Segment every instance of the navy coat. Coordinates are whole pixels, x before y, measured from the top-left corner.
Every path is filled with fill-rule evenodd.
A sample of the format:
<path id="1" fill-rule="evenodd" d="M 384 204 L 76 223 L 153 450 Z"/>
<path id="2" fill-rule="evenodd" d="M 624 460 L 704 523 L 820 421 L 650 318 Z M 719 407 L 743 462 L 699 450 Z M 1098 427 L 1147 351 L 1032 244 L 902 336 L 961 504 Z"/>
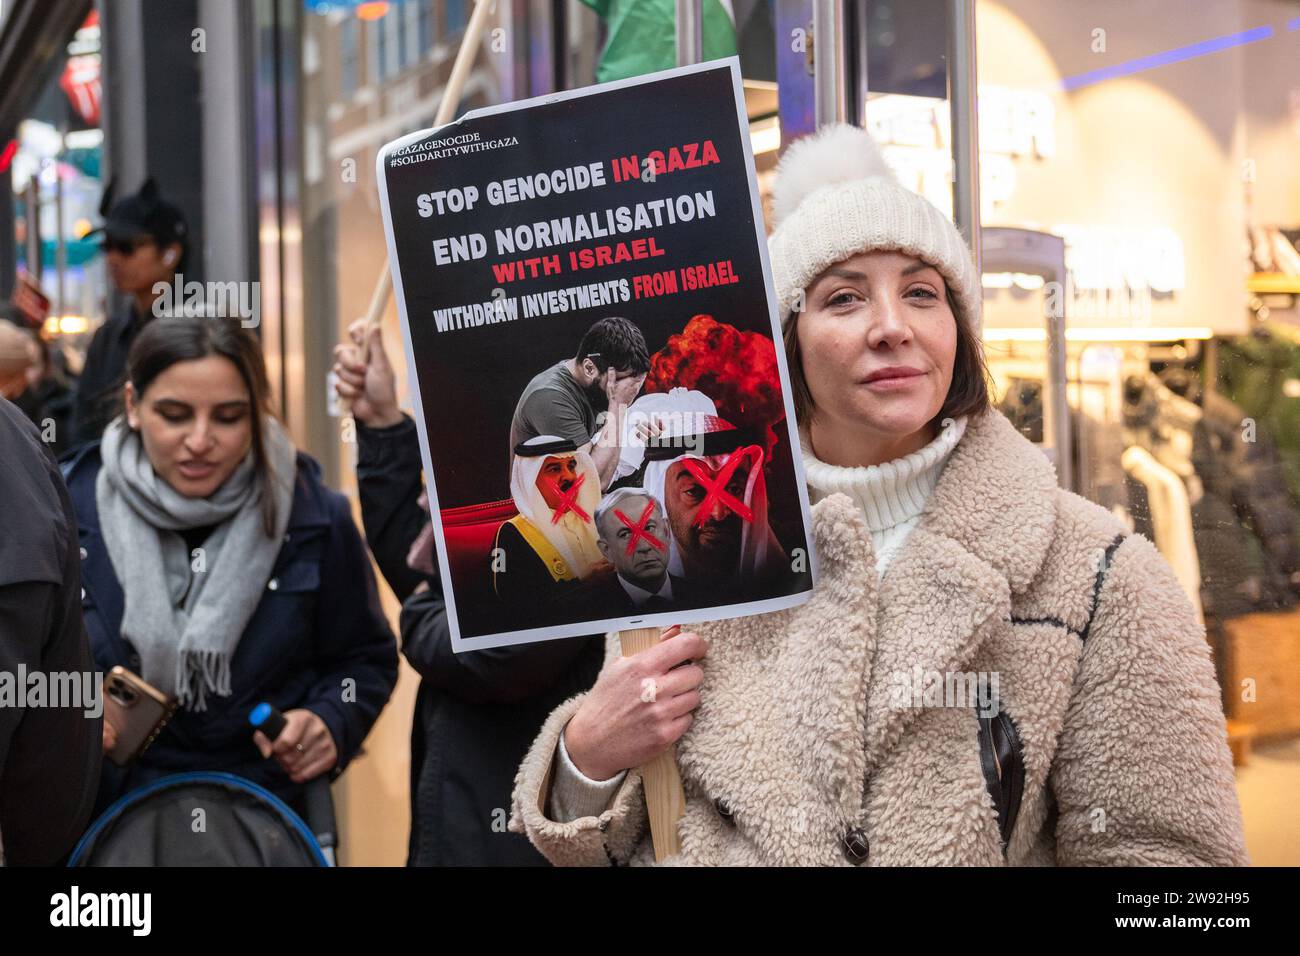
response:
<path id="1" fill-rule="evenodd" d="M 318 463 L 299 452 L 296 483 L 287 531 L 262 599 L 239 642 L 231 662 L 231 696 L 207 698 L 207 709 L 197 713 L 180 708 L 134 766 L 124 771 L 105 761 L 98 809 L 127 790 L 172 773 L 200 770 L 228 771 L 263 785 L 294 805 L 302 793 L 274 759 L 261 758 L 246 718 L 254 705 L 265 700 L 282 711 L 304 707 L 319 715 L 331 732 L 339 755 L 339 772 L 356 755 L 396 684 L 397 662 L 395 638 L 381 610 L 371 565 L 346 498 L 323 485 Z M 94 489 L 101 462 L 97 441 L 73 456 L 63 467 L 79 525 L 82 563 L 83 611 L 97 670 L 105 672 L 119 664 L 139 674 L 140 660 L 133 647 L 119 634 L 125 599 L 100 530 Z"/>

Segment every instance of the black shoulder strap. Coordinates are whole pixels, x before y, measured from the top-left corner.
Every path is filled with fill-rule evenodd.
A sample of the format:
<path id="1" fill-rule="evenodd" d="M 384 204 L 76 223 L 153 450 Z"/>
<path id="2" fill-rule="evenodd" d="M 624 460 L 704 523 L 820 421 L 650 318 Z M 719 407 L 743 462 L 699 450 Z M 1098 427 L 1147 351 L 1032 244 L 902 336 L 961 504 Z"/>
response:
<path id="1" fill-rule="evenodd" d="M 1101 589 L 1107 572 L 1117 549 L 1128 536 L 1127 532 L 1120 532 L 1107 548 L 1102 558 L 1093 586 L 1090 614 L 1087 622 L 1080 633 L 1080 639 L 1086 643 L 1096 613 Z"/>

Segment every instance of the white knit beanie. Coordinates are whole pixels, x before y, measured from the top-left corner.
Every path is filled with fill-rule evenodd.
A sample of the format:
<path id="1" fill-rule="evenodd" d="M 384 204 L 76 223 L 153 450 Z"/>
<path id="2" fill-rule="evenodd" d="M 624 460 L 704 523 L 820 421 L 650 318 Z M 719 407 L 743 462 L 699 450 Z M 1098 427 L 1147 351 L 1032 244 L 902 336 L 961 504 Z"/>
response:
<path id="1" fill-rule="evenodd" d="M 980 283 L 970 250 L 953 223 L 926 199 L 902 186 L 887 166 L 875 140 L 862 128 L 842 123 L 829 125 L 789 146 L 778 165 L 772 195 L 775 229 L 768 242 L 774 280 L 784 327 L 800 294 L 826 268 L 860 253 L 877 250 L 895 250 L 917 257 L 938 269 L 978 340 L 981 333 Z"/>

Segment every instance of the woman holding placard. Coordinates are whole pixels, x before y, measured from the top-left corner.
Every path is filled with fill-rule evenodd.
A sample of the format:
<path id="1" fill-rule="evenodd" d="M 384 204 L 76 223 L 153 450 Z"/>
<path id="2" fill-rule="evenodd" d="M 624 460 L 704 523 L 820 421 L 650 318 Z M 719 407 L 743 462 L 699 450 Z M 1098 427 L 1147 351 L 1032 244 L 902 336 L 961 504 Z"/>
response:
<path id="1" fill-rule="evenodd" d="M 653 861 L 638 768 L 675 743 L 686 795 L 679 862 L 703 864 L 1038 865 L 1235 865 L 1247 863 L 1219 692 L 1202 627 L 1171 569 L 1150 543 L 1099 506 L 1059 488 L 1051 463 L 990 404 L 981 341 L 979 276 L 960 234 L 936 208 L 897 183 L 865 131 L 838 124 L 792 146 L 781 161 L 774 190 L 775 231 L 769 242 L 820 561 L 817 589 L 808 603 L 788 611 L 668 630 L 657 649 L 623 659 L 613 647 L 595 687 L 554 710 L 519 770 L 511 822 L 557 865 Z"/>

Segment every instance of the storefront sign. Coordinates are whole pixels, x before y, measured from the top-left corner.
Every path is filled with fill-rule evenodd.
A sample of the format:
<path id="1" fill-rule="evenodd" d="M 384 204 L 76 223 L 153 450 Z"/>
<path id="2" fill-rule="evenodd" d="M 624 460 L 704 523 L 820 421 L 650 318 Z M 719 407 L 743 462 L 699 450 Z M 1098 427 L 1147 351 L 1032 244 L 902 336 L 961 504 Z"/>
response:
<path id="1" fill-rule="evenodd" d="M 1185 288 L 1186 274 L 1183 242 L 1177 233 L 1167 227 L 1127 227 L 1066 224 L 1054 227 L 1052 231 L 1066 240 L 1066 259 L 1072 318 L 1123 319 L 1138 322 L 1150 321 L 1153 298 L 1171 295 Z"/>
<path id="2" fill-rule="evenodd" d="M 883 148 L 890 165 L 904 184 L 920 193 L 945 212 L 951 212 L 951 119 L 948 104 L 943 100 L 889 93 L 869 100 L 866 125 Z M 1045 93 L 982 85 L 979 90 L 979 127 L 981 202 L 993 205 L 1009 200 L 1016 186 L 1015 158 L 1045 159 L 1056 155 L 1056 109 L 1050 97 Z"/>
<path id="3" fill-rule="evenodd" d="M 68 56 L 65 67 L 59 79 L 59 84 L 77 115 L 88 125 L 94 127 L 99 125 L 102 95 L 101 80 L 100 31 L 97 11 L 92 10 L 68 46 Z"/>

